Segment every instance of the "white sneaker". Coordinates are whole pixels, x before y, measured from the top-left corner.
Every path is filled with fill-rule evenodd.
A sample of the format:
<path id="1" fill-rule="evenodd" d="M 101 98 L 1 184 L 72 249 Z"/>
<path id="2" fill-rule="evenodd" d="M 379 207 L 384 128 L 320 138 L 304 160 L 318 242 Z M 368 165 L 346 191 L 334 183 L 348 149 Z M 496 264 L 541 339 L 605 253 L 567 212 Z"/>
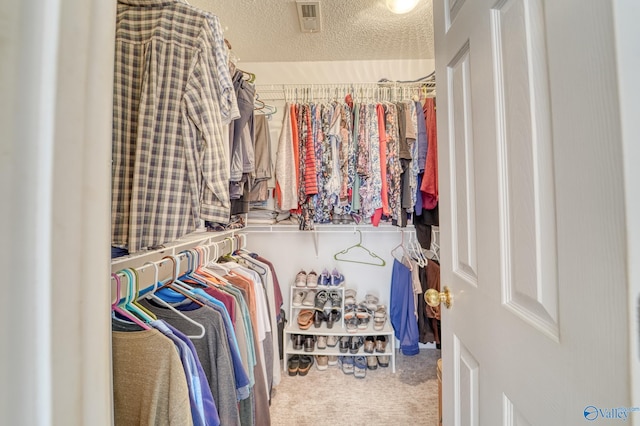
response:
<path id="1" fill-rule="evenodd" d="M 305 292 L 304 291 L 296 290 L 293 298 L 292 305 L 295 307 L 300 307 L 305 296 Z"/>
<path id="2" fill-rule="evenodd" d="M 302 302 L 303 307 L 304 306 L 312 306 L 312 308 L 315 304 L 315 299 L 316 291 L 314 290 L 310 290 L 308 291 L 307 291 Z"/>
<path id="3" fill-rule="evenodd" d="M 309 288 L 316 288 L 318 284 L 318 277 L 316 273 L 312 270 L 311 272 L 307 274 L 306 279 L 306 286 Z"/>
<path id="4" fill-rule="evenodd" d="M 307 273 L 303 270 L 301 270 L 301 271 L 297 273 L 295 280 L 295 286 L 298 287 L 306 287 L 307 277 Z"/>

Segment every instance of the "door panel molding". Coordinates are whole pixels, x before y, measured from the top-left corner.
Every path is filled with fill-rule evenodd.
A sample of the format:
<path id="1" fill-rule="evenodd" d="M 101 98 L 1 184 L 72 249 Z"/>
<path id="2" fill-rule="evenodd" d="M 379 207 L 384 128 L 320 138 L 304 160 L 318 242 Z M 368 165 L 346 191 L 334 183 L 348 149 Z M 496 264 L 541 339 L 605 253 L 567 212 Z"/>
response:
<path id="1" fill-rule="evenodd" d="M 473 135 L 470 71 L 470 46 L 468 40 L 456 54 L 447 67 L 449 140 L 451 179 L 450 183 L 451 191 L 451 217 L 453 244 L 452 248 L 453 272 L 472 285 L 477 287 L 478 280 L 477 275 L 476 210 Z"/>
<path id="2" fill-rule="evenodd" d="M 446 6 L 445 4 L 446 22 L 446 31 L 448 31 L 459 12 L 466 0 L 445 0 Z"/>
<path id="3" fill-rule="evenodd" d="M 559 341 L 558 312 L 558 277 L 556 259 L 555 189 L 553 169 L 553 147 L 543 4 L 541 0 L 500 0 L 491 11 L 491 23 L 494 58 L 493 62 L 495 84 L 500 206 L 502 302 L 505 307 L 551 339 Z"/>
<path id="4" fill-rule="evenodd" d="M 520 411 L 518 411 L 512 401 L 503 393 L 503 426 L 530 426 L 533 424 L 526 420 Z"/>
<path id="5" fill-rule="evenodd" d="M 467 348 L 460 340 L 457 335 L 454 335 L 454 384 L 456 400 L 454 403 L 455 416 L 454 421 L 455 426 L 463 425 L 475 426 L 479 425 L 479 364 L 476 359 Z"/>

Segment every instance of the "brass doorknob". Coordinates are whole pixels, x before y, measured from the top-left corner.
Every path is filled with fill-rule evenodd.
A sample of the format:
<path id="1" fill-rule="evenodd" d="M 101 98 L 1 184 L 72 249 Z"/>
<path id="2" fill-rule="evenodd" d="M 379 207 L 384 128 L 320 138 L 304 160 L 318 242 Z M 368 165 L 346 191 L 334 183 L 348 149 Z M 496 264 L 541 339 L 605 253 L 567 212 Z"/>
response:
<path id="1" fill-rule="evenodd" d="M 434 289 L 429 289 L 424 293 L 424 298 L 427 304 L 432 307 L 437 307 L 440 303 L 444 303 L 446 308 L 450 308 L 452 304 L 453 297 L 450 293 L 449 288 L 445 286 L 444 291 L 440 292 Z"/>

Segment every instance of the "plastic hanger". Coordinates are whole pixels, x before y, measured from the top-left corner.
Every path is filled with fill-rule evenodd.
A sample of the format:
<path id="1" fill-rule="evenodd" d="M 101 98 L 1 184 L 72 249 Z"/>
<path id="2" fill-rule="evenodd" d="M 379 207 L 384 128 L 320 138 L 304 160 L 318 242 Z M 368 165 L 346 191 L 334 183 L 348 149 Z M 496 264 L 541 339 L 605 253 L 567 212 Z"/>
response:
<path id="1" fill-rule="evenodd" d="M 124 307 L 127 311 L 131 312 L 140 318 L 145 322 L 148 323 L 157 319 L 153 314 L 149 313 L 149 311 L 145 309 L 141 309 L 139 305 L 135 303 L 135 300 L 138 296 L 138 292 L 136 286 L 135 277 L 133 271 L 130 269 L 125 269 L 119 272 L 123 274 L 127 277 L 128 281 L 127 295 L 124 303 Z"/>
<path id="2" fill-rule="evenodd" d="M 116 292 L 117 296 L 115 301 L 111 304 L 111 309 L 115 312 L 130 320 L 145 330 L 152 328 L 143 322 L 130 312 L 123 309 L 119 306 L 120 302 L 121 282 L 119 275 L 112 272 L 111 276 L 115 279 L 116 283 Z"/>
<path id="3" fill-rule="evenodd" d="M 409 251 L 420 267 L 425 267 L 427 263 L 427 260 L 422 248 L 414 233 L 411 232 L 409 242 Z"/>
<path id="4" fill-rule="evenodd" d="M 208 254 L 205 257 L 205 261 L 203 265 L 199 268 L 199 272 L 203 274 L 214 278 L 218 280 L 223 284 L 227 284 L 229 282 L 225 279 L 219 274 L 208 267 L 209 263 L 215 263 L 217 267 L 219 267 L 225 271 L 225 273 L 229 273 L 230 271 L 214 261 L 219 258 L 219 248 L 217 242 L 209 246 L 202 248 L 206 251 L 210 251 L 211 247 L 215 248 L 215 253 L 213 257 L 209 257 Z M 211 262 L 207 259 L 212 259 Z"/>
<path id="5" fill-rule="evenodd" d="M 255 259 L 251 257 L 248 253 L 242 252 L 237 252 L 238 256 L 239 256 L 243 259 L 251 264 L 252 268 L 257 268 L 260 275 L 265 275 L 267 274 L 267 270 L 261 265 L 257 263 Z"/>
<path id="6" fill-rule="evenodd" d="M 391 250 L 391 254 L 396 260 L 400 262 L 406 266 L 411 270 L 412 270 L 412 266 L 410 262 L 405 262 L 404 258 L 408 259 L 412 258 L 408 252 L 404 241 L 404 230 L 401 230 L 401 241 L 399 245 L 395 247 Z M 403 256 L 402 255 L 399 259 L 395 253 L 397 249 L 398 249 L 401 247 Z"/>
<path id="7" fill-rule="evenodd" d="M 156 290 L 160 290 L 167 287 L 173 290 L 192 301 L 200 306 L 204 306 L 204 304 L 191 295 L 189 290 L 189 286 L 178 279 L 179 269 L 179 262 L 177 258 L 173 256 L 166 256 L 162 259 L 168 259 L 172 261 L 174 265 L 173 274 L 170 280 L 159 288 Z"/>
<path id="8" fill-rule="evenodd" d="M 184 276 L 185 278 L 198 284 L 202 286 L 207 286 L 207 283 L 197 274 L 197 270 L 200 265 L 200 255 L 198 251 L 194 249 L 186 250 L 180 253 L 186 256 L 189 263 L 188 272 Z"/>
<path id="9" fill-rule="evenodd" d="M 153 290 L 145 296 L 145 298 L 153 300 L 157 302 L 176 313 L 186 320 L 200 329 L 200 334 L 196 335 L 187 335 L 188 338 L 193 339 L 199 339 L 205 336 L 206 331 L 204 326 L 196 321 L 187 316 L 183 313 L 162 299 L 155 295 L 155 293 L 158 287 L 159 279 L 159 269 L 157 264 L 153 262 L 147 262 L 143 265 L 152 264 L 155 270 Z"/>
<path id="10" fill-rule="evenodd" d="M 341 251 L 334 254 L 334 259 L 339 261 L 356 263 L 372 265 L 377 266 L 386 266 L 386 261 L 362 245 L 362 234 L 360 230 L 357 230 L 359 237 L 359 242 Z M 367 253 L 371 258 L 376 259 L 371 261 L 356 260 L 345 257 L 354 249 L 358 249 Z"/>

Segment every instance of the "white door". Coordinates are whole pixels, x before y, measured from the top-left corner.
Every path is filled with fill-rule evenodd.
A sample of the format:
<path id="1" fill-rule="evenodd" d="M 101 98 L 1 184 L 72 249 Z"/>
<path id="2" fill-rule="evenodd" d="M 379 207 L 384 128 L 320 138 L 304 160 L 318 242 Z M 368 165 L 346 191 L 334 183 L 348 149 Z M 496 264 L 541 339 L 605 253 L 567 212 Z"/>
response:
<path id="1" fill-rule="evenodd" d="M 623 176 L 611 3 L 600 0 L 434 0 L 440 185 L 442 284 L 450 288 L 454 298 L 451 309 L 442 309 L 442 335 L 444 425 L 548 425 L 615 424 L 627 418 L 640 422 L 640 416 L 625 409 L 634 408 L 630 398 L 628 325 Z"/>

